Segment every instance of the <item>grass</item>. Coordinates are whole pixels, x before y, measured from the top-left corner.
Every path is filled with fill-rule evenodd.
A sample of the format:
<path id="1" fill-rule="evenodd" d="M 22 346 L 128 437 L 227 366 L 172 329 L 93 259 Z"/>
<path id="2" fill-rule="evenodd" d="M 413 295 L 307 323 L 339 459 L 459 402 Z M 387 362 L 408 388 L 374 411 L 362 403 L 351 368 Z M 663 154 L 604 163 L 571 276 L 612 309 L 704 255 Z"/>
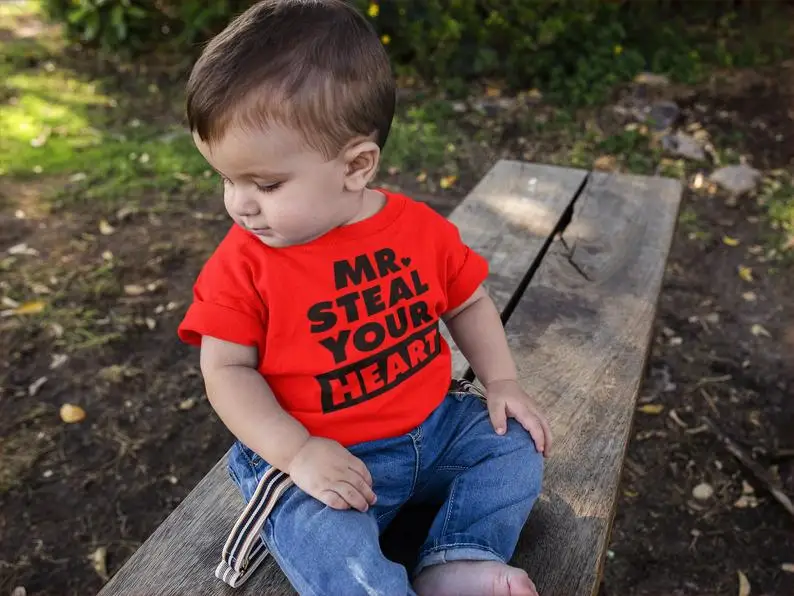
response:
<path id="1" fill-rule="evenodd" d="M 204 194 L 217 192 L 218 181 L 194 146 L 181 121 L 181 114 L 174 112 L 168 127 L 140 122 L 143 114 L 134 98 L 115 97 L 105 89 L 113 89 L 112 82 L 92 79 L 64 65 L 60 58 L 63 48 L 57 33 L 49 32 L 41 39 L 22 38 L 11 35 L 0 41 L 0 54 L 7 56 L 2 66 L 3 82 L 2 96 L 9 100 L 0 105 L 0 128 L 4 133 L 4 141 L 0 147 L 0 174 L 22 182 L 54 176 L 68 180 L 68 184 L 59 186 L 51 198 L 61 205 L 90 201 L 110 209 L 121 201 L 152 195 L 173 196 L 183 193 Z M 441 103 L 402 110 L 396 117 L 383 159 L 385 169 L 414 170 L 421 168 L 439 169 L 448 162 L 459 136 L 454 127 L 443 125 Z M 36 17 L 36 4 L 29 3 L 0 6 L 0 29 L 14 32 L 21 19 Z"/>

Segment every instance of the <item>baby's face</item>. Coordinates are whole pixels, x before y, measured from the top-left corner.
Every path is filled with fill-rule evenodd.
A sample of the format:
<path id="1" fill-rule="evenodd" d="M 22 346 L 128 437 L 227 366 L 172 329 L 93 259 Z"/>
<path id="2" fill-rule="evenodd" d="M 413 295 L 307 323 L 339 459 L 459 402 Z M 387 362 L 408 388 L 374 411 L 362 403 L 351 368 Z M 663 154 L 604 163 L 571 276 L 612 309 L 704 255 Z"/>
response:
<path id="1" fill-rule="evenodd" d="M 344 183 L 346 167 L 341 157 L 329 161 L 324 155 L 306 146 L 299 134 L 284 128 L 274 126 L 265 131 L 230 128 L 223 138 L 209 146 L 194 134 L 196 146 L 208 162 L 223 178 L 224 200 L 227 211 L 235 222 L 257 236 L 264 244 L 276 248 L 306 243 L 347 222 L 357 207 L 355 195 L 345 191 Z"/>

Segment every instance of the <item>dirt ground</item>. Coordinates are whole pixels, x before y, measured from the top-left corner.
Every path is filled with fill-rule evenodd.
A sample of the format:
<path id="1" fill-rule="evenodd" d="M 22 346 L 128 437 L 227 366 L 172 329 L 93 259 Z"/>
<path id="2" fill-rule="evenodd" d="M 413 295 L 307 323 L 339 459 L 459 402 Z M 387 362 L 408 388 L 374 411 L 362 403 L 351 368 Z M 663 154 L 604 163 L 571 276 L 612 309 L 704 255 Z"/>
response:
<path id="1" fill-rule="evenodd" d="M 1 290 L 39 284 L 43 296 L 60 307 L 37 316 L 0 317 L 0 595 L 24 585 L 28 594 L 94 594 L 192 488 L 230 445 L 231 438 L 205 401 L 196 352 L 178 342 L 175 330 L 191 296 L 191 284 L 203 261 L 228 228 L 220 200 L 187 188 L 177 199 L 145 198 L 108 216 L 113 232 L 98 231 L 99 215 L 91 203 L 39 210 L 40 197 L 62 181 L 49 179 L 44 183 L 2 183 L 0 205 Z M 738 594 L 738 571 L 750 581 L 753 595 L 794 595 L 794 575 L 780 566 L 794 561 L 794 520 L 702 424 L 700 416 L 708 416 L 794 494 L 794 317 L 792 265 L 771 260 L 761 246 L 770 232 L 757 202 L 691 187 L 686 192 L 684 207 L 660 300 L 655 343 L 640 404 L 665 407 L 637 412 L 601 593 L 609 596 L 642 595 Z M 699 88 L 679 101 L 685 119 L 696 119 L 713 134 L 740 132 L 742 149 L 760 169 L 791 168 L 794 163 L 794 96 L 784 82 L 772 77 L 734 90 Z M 80 424 L 64 424 L 58 414 L 63 403 L 77 404 L 88 414 Z M 447 214 L 469 189 L 463 184 L 431 203 Z M 495 155 L 525 158 L 525 149 L 508 136 Z M 428 194 L 412 177 L 385 177 L 408 193 Z M 692 498 L 693 487 L 708 482 L 715 494 L 704 502 Z M 460 173 L 460 181 L 475 180 L 490 164 L 481 164 L 480 169 Z M 5 249 L 24 243 L 38 252 L 9 255 Z M 751 267 L 752 282 L 737 276 L 740 267 Z M 725 235 L 740 241 L 734 248 L 724 244 Z M 533 160 L 544 161 L 541 148 Z"/>

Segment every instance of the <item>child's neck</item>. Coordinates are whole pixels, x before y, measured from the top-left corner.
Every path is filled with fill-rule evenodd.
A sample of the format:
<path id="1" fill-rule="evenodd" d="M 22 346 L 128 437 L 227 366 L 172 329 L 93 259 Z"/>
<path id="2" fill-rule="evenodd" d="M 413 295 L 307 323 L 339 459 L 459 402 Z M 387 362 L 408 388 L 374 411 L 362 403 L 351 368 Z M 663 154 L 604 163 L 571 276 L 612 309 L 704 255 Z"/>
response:
<path id="1" fill-rule="evenodd" d="M 356 213 L 347 223 L 347 225 L 359 222 L 367 219 L 375 215 L 385 206 L 386 198 L 384 194 L 378 191 L 366 187 L 362 192 L 359 209 Z"/>

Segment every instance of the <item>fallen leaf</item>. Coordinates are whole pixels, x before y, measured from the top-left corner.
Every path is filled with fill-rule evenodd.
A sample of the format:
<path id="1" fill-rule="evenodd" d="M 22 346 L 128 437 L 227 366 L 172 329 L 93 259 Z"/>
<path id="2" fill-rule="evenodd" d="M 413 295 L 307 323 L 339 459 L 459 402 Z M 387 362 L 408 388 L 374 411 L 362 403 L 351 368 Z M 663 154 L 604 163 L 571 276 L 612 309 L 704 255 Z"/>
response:
<path id="1" fill-rule="evenodd" d="M 192 409 L 196 404 L 196 402 L 195 398 L 190 398 L 183 400 L 179 405 L 179 409 L 184 411 Z"/>
<path id="2" fill-rule="evenodd" d="M 641 406 L 638 410 L 643 413 L 653 415 L 658 415 L 664 410 L 664 406 L 660 404 L 646 404 Z"/>
<path id="3" fill-rule="evenodd" d="M 669 85 L 670 81 L 667 76 L 648 72 L 642 72 L 635 76 L 634 81 L 635 83 L 644 85 L 661 87 Z"/>
<path id="4" fill-rule="evenodd" d="M 87 175 L 83 172 L 80 172 L 73 174 L 69 179 L 70 182 L 75 183 L 83 181 L 87 179 Z"/>
<path id="5" fill-rule="evenodd" d="M 388 174 L 392 176 L 396 175 L 400 172 L 400 168 L 396 166 L 392 166 L 388 168 Z"/>
<path id="6" fill-rule="evenodd" d="M 617 161 L 615 157 L 611 155 L 602 155 L 595 159 L 593 163 L 593 168 L 597 170 L 604 171 L 614 171 L 617 165 Z"/>
<path id="7" fill-rule="evenodd" d="M 734 247 L 739 245 L 740 241 L 738 239 L 725 235 L 727 236 L 723 236 L 723 243 L 729 246 Z"/>
<path id="8" fill-rule="evenodd" d="M 527 92 L 527 97 L 530 99 L 535 100 L 537 101 L 542 99 L 543 95 L 541 91 L 536 88 L 533 88 Z"/>
<path id="9" fill-rule="evenodd" d="M 70 404 L 64 404 L 60 409 L 60 416 L 63 422 L 71 424 L 72 423 L 77 423 L 85 419 L 86 413 L 81 407 Z"/>
<path id="10" fill-rule="evenodd" d="M 37 283 L 31 283 L 30 288 L 35 294 L 40 295 L 46 295 L 52 293 L 51 289 L 47 286 L 43 284 L 35 282 Z"/>
<path id="11" fill-rule="evenodd" d="M 51 323 L 50 328 L 54 337 L 59 339 L 63 336 L 64 330 L 63 326 L 58 323 Z"/>
<path id="12" fill-rule="evenodd" d="M 31 301 L 21 304 L 20 306 L 13 310 L 13 314 L 18 315 L 29 315 L 42 313 L 46 306 L 46 303 L 43 301 Z"/>
<path id="13" fill-rule="evenodd" d="M 23 586 L 16 586 L 11 593 L 11 596 L 27 596 L 27 592 L 25 587 Z"/>
<path id="14" fill-rule="evenodd" d="M 145 323 L 149 330 L 153 330 L 156 328 L 157 324 L 155 320 L 155 319 L 148 317 L 146 318 L 145 319 Z"/>
<path id="15" fill-rule="evenodd" d="M 751 333 L 757 337 L 761 336 L 768 337 L 772 337 L 768 330 L 765 329 L 762 325 L 758 324 L 754 324 L 751 328 Z"/>
<path id="16" fill-rule="evenodd" d="M 741 509 L 748 508 L 756 508 L 759 504 L 758 499 L 752 495 L 742 495 L 733 505 L 737 508 Z"/>
<path id="17" fill-rule="evenodd" d="M 102 258 L 107 261 L 111 261 L 113 258 L 113 254 L 110 250 L 105 250 L 102 254 Z"/>
<path id="18" fill-rule="evenodd" d="M 117 230 L 104 219 L 99 222 L 99 230 L 101 234 L 107 236 L 112 235 Z"/>
<path id="19" fill-rule="evenodd" d="M 640 494 L 635 491 L 629 489 L 625 489 L 627 490 L 624 490 L 624 495 L 630 498 L 633 498 L 638 496 Z"/>
<path id="20" fill-rule="evenodd" d="M 11 255 L 17 255 L 38 256 L 40 252 L 35 249 L 30 247 L 26 243 L 21 243 L 11 247 L 6 251 Z"/>
<path id="21" fill-rule="evenodd" d="M 7 307 L 11 309 L 15 309 L 19 307 L 20 303 L 7 296 L 3 296 L 0 300 L 0 304 Z"/>
<path id="22" fill-rule="evenodd" d="M 422 183 L 426 181 L 427 177 L 427 173 L 423 171 L 417 175 L 416 180 L 417 182 Z"/>
<path id="23" fill-rule="evenodd" d="M 447 189 L 451 187 L 455 183 L 457 179 L 457 175 L 449 175 L 441 178 L 439 184 L 442 189 Z"/>
<path id="24" fill-rule="evenodd" d="M 713 488 L 710 484 L 706 483 L 701 483 L 694 487 L 692 494 L 694 498 L 700 501 L 704 501 L 709 499 L 713 496 L 714 492 Z"/>
<path id="25" fill-rule="evenodd" d="M 47 377 L 44 376 L 39 378 L 31 384 L 28 388 L 28 394 L 32 397 L 36 395 L 40 389 L 47 381 Z"/>
<path id="26" fill-rule="evenodd" d="M 126 295 L 133 296 L 139 296 L 145 293 L 146 289 L 142 286 L 134 284 L 124 285 L 124 291 Z"/>
<path id="27" fill-rule="evenodd" d="M 702 173 L 697 173 L 694 178 L 691 185 L 693 189 L 699 189 L 703 187 L 705 180 L 705 179 Z"/>
<path id="28" fill-rule="evenodd" d="M 737 571 L 737 574 L 739 582 L 739 596 L 750 596 L 751 592 L 751 586 L 749 581 L 745 574 L 741 571 Z"/>
<path id="29" fill-rule="evenodd" d="M 751 291 L 742 294 L 742 298 L 746 301 L 750 302 L 754 302 L 758 299 L 755 293 Z"/>
<path id="30" fill-rule="evenodd" d="M 117 365 L 111 365 L 103 368 L 99 371 L 98 375 L 101 379 L 110 383 L 121 383 L 125 377 L 125 366 Z"/>
<path id="31" fill-rule="evenodd" d="M 68 361 L 68 356 L 64 354 L 54 354 L 50 357 L 52 358 L 50 366 L 51 370 L 57 369 Z"/>
<path id="32" fill-rule="evenodd" d="M 741 279 L 747 282 L 753 282 L 753 278 L 752 269 L 748 267 L 740 265 L 738 268 L 738 274 Z"/>
<path id="33" fill-rule="evenodd" d="M 94 552 L 90 554 L 88 558 L 91 563 L 93 568 L 102 579 L 106 581 L 108 580 L 107 566 L 106 562 L 107 556 L 107 548 L 103 546 L 104 547 L 98 547 Z"/>
<path id="34" fill-rule="evenodd" d="M 486 97 L 497 97 L 501 96 L 502 91 L 498 88 L 493 86 L 486 86 L 486 88 L 485 93 Z"/>
<path id="35" fill-rule="evenodd" d="M 794 573 L 794 563 L 782 563 L 780 567 L 782 571 L 789 573 Z"/>
<path id="36" fill-rule="evenodd" d="M 138 208 L 135 206 L 126 205 L 118 210 L 116 214 L 117 219 L 121 221 L 125 220 L 129 218 L 134 214 L 138 213 Z"/>
<path id="37" fill-rule="evenodd" d="M 782 245 L 781 250 L 785 252 L 789 250 L 794 249 L 794 235 L 791 235 L 786 242 Z"/>

